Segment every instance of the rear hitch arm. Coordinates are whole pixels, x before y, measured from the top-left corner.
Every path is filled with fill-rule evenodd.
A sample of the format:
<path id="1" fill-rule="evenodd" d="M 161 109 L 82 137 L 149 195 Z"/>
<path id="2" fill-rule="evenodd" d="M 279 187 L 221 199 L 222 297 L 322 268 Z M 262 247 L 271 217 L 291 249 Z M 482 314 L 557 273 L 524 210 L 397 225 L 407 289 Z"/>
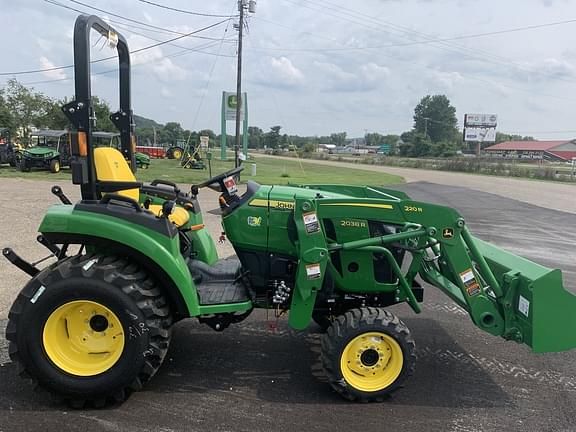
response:
<path id="1" fill-rule="evenodd" d="M 36 276 L 40 271 L 39 269 L 32 264 L 28 262 L 23 259 L 18 255 L 10 248 L 4 248 L 2 251 L 3 255 L 13 264 L 20 269 L 32 277 Z"/>

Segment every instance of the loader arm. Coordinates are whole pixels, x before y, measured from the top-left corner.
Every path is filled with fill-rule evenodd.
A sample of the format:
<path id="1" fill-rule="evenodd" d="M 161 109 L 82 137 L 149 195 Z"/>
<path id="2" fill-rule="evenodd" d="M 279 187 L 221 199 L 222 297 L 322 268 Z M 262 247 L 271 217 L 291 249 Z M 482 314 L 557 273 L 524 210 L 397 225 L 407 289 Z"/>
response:
<path id="1" fill-rule="evenodd" d="M 442 291 L 468 313 L 476 326 L 490 334 L 529 345 L 535 352 L 554 352 L 576 348 L 576 296 L 563 288 L 561 270 L 552 270 L 510 253 L 471 235 L 462 216 L 452 208 L 408 200 L 406 195 L 380 188 L 327 185 L 316 185 L 303 187 L 337 193 L 353 193 L 360 198 L 335 199 L 318 196 L 314 199 L 303 200 L 295 199 L 294 219 L 298 234 L 299 263 L 295 297 L 301 300 L 293 302 L 291 314 L 301 318 L 291 318 L 291 324 L 298 322 L 301 329 L 311 310 L 310 302 L 299 301 L 314 298 L 322 283 L 326 269 L 330 269 L 335 283 L 346 291 L 354 292 L 358 287 L 352 286 L 360 280 L 334 269 L 330 256 L 337 252 L 352 254 L 360 263 L 363 256 L 378 254 L 387 260 L 397 281 L 391 284 L 369 284 L 362 287 L 365 292 L 393 290 L 396 302 L 407 302 L 417 314 L 421 311 L 413 288 L 416 275 Z M 338 241 L 329 237 L 327 226 L 347 221 L 376 221 L 397 227 L 397 233 L 380 236 L 367 235 L 360 228 L 356 231 L 358 239 Z M 391 247 L 400 247 L 409 252 L 413 259 L 404 273 L 390 251 Z M 311 234 L 307 228 L 305 214 L 314 213 L 319 222 L 319 230 Z M 306 267 L 316 263 L 321 272 L 316 281 L 306 277 Z M 329 252 L 325 255 L 319 255 L 325 250 Z"/>

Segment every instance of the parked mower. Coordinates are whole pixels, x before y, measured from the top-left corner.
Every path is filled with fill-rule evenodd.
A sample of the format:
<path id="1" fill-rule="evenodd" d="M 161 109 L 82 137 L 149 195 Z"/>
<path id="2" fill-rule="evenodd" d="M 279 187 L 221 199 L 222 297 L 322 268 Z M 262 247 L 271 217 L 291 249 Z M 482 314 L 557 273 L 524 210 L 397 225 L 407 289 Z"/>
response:
<path id="1" fill-rule="evenodd" d="M 71 157 L 70 146 L 71 133 L 67 130 L 41 130 L 31 134 L 28 147 L 22 151 L 19 163 L 19 167 L 22 172 L 27 172 L 34 168 L 39 168 L 48 169 L 53 173 L 57 173 L 65 166 L 69 166 Z"/>
<path id="2" fill-rule="evenodd" d="M 418 314 L 428 286 L 439 288 L 468 313 L 476 326 L 487 333 L 526 344 L 539 353 L 568 350 L 576 347 L 576 297 L 563 288 L 561 273 L 520 258 L 472 236 L 463 217 L 455 209 L 411 200 L 405 193 L 373 186 L 327 185 L 278 186 L 248 182 L 246 191 L 240 196 L 235 181 L 241 166 L 192 186 L 188 194 L 164 179 L 144 185 L 135 179 L 134 140 L 130 90 L 130 57 L 125 38 L 98 17 L 81 15 L 75 23 L 74 38 L 76 99 L 62 108 L 78 133 L 72 135 L 72 182 L 80 187 L 82 200 L 73 204 L 58 186 L 51 189 L 61 202 L 49 208 L 40 226 L 38 240 L 56 261 L 40 270 L 7 247 L 2 254 L 31 277 L 11 307 L 6 333 L 10 355 L 25 375 L 79 407 L 121 401 L 152 378 L 162 364 L 170 344 L 173 323 L 192 316 L 219 332 L 247 318 L 255 307 L 271 309 L 278 316 L 287 314 L 290 327 L 305 330 L 313 318 L 328 330 L 322 337 L 322 361 L 327 380 L 338 393 L 350 400 L 379 401 L 402 386 L 415 369 L 415 343 L 407 326 L 387 308 L 405 302 Z M 117 43 L 120 83 L 120 110 L 110 116 L 120 132 L 121 150 L 94 146 L 89 64 L 90 29 Z M 219 260 L 213 241 L 204 226 L 197 196 L 207 188 L 218 191 L 224 230 L 238 257 Z"/>
<path id="3" fill-rule="evenodd" d="M 20 157 L 20 147 L 12 142 L 9 128 L 4 128 L 0 127 L 0 164 L 8 164 L 14 168 L 17 164 Z"/>

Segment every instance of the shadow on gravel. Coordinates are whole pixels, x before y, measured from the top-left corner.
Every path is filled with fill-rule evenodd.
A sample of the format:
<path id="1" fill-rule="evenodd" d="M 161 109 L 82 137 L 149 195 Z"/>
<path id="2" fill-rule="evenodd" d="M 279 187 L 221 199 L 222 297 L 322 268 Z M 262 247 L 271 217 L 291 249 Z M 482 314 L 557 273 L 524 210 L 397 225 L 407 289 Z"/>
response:
<path id="1" fill-rule="evenodd" d="M 199 395 L 217 392 L 228 394 L 234 399 L 234 392 L 246 395 L 256 394 L 256 400 L 289 404 L 349 404 L 334 392 L 324 378 L 320 362 L 320 334 L 317 327 L 312 326 L 309 332 L 292 332 L 283 320 L 275 334 L 270 332 L 265 321 L 249 320 L 239 326 L 218 334 L 193 322 L 183 322 L 176 326 L 171 349 L 165 365 L 146 390 L 152 392 L 189 393 Z M 491 408 L 511 404 L 509 397 L 483 369 L 473 364 L 462 364 L 431 356 L 427 356 L 417 363 L 415 374 L 406 385 L 385 403 L 408 406 Z M 464 351 L 435 321 L 424 319 L 406 319 L 405 322 L 413 332 L 418 346 L 434 350 Z"/>
<path id="2" fill-rule="evenodd" d="M 162 404 L 164 399 L 183 398 L 191 403 L 199 397 L 218 397 L 229 403 L 237 399 L 252 400 L 257 403 L 332 405 L 349 404 L 334 392 L 324 378 L 320 363 L 320 342 L 321 334 L 316 326 L 305 332 L 296 332 L 289 329 L 285 321 L 281 321 L 275 333 L 271 333 L 265 320 L 250 319 L 240 325 L 217 333 L 191 320 L 182 322 L 175 326 L 171 349 L 160 371 L 137 397 Z M 508 397 L 486 372 L 475 365 L 443 361 L 441 357 L 426 356 L 417 362 L 416 372 L 406 385 L 384 403 L 388 405 L 411 407 L 411 406 L 469 408 L 501 407 L 511 403 Z M 34 391 L 31 384 L 19 378 L 14 364 L 8 363 L 0 368 L 0 412 L 13 411 L 38 411 L 67 410 L 66 406 L 43 391 Z M 436 321 L 414 318 L 404 320 L 415 336 L 417 347 L 438 350 L 463 351 Z"/>

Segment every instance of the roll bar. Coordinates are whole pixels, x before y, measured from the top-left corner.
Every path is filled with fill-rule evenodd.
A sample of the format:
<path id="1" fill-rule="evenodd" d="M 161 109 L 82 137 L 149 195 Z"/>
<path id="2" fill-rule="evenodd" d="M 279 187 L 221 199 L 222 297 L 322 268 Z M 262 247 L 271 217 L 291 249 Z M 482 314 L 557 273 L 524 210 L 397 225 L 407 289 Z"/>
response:
<path id="1" fill-rule="evenodd" d="M 71 122 L 76 133 L 72 134 L 72 160 L 71 165 L 73 183 L 81 185 L 82 198 L 90 200 L 99 199 L 101 194 L 95 171 L 92 139 L 92 135 L 96 120 L 92 104 L 90 54 L 91 50 L 90 33 L 92 29 L 116 44 L 119 63 L 119 110 L 109 117 L 120 132 L 121 150 L 124 157 L 129 161 L 132 171 L 136 172 L 134 125 L 131 104 L 131 86 L 130 55 L 126 39 L 112 27 L 97 16 L 80 15 L 76 20 L 73 34 L 74 57 L 75 100 L 62 107 L 63 112 Z"/>

